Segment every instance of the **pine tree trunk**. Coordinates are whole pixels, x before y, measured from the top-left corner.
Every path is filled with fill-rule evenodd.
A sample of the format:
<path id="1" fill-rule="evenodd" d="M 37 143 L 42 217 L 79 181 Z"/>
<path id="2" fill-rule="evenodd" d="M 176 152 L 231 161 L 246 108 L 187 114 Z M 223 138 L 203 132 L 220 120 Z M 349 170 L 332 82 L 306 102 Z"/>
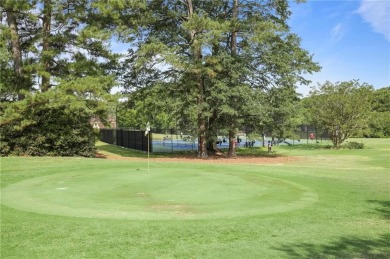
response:
<path id="1" fill-rule="evenodd" d="M 8 11 L 6 12 L 7 18 L 7 22 L 10 30 L 11 36 L 11 44 L 12 50 L 13 66 L 14 72 L 17 78 L 17 84 L 18 100 L 21 100 L 25 98 L 24 94 L 21 94 L 20 91 L 23 87 L 22 61 L 22 56 L 21 52 L 20 39 L 18 32 L 18 28 L 16 16 L 14 11 Z"/>
<path id="2" fill-rule="evenodd" d="M 50 88 L 51 72 L 51 67 L 50 63 L 51 59 L 51 55 L 49 54 L 50 48 L 50 44 L 51 22 L 51 18 L 52 12 L 51 1 L 49 0 L 45 0 L 44 2 L 44 6 L 42 24 L 43 35 L 42 52 L 42 60 L 44 71 L 42 74 L 42 80 L 41 89 L 42 91 L 46 91 Z"/>
<path id="3" fill-rule="evenodd" d="M 237 52 L 237 29 L 235 29 L 232 31 L 231 44 L 231 54 L 233 57 L 236 56 Z M 234 0 L 233 2 L 232 19 L 234 21 L 238 19 L 238 0 Z"/>
<path id="4" fill-rule="evenodd" d="M 230 127 L 229 134 L 229 144 L 228 157 L 232 157 L 236 156 L 235 133 L 235 123 L 232 123 Z M 231 39 L 231 56 L 234 58 L 237 54 L 237 31 L 235 28 L 232 32 Z M 232 19 L 233 21 L 237 20 L 238 16 L 238 0 L 234 0 L 233 2 Z M 235 87 L 233 84 L 231 87 Z"/>
<path id="5" fill-rule="evenodd" d="M 204 88 L 205 90 L 204 80 L 202 76 L 202 72 L 195 72 L 197 73 L 194 77 L 197 83 L 198 91 L 197 101 L 198 111 L 197 118 L 198 116 L 198 157 L 204 158 L 208 156 L 207 154 L 206 137 L 206 119 L 204 115 Z M 192 51 L 193 56 L 195 65 L 199 67 L 202 66 L 202 57 L 201 52 L 202 50 L 200 45 L 196 38 L 196 31 L 191 29 L 190 34 L 190 39 Z M 194 12 L 192 0 L 186 0 L 188 20 L 192 17 Z"/>
<path id="6" fill-rule="evenodd" d="M 217 145 L 217 139 L 218 141 L 217 134 L 217 128 L 216 124 L 217 118 L 217 112 L 214 108 L 212 116 L 210 117 L 208 121 L 208 125 L 206 134 L 207 140 L 207 149 L 210 153 L 211 152 L 215 153 L 219 151 Z"/>
<path id="7" fill-rule="evenodd" d="M 201 113 L 199 114 L 198 115 L 198 157 L 202 158 L 206 158 L 208 156 L 207 152 L 206 143 L 206 121 L 202 115 Z"/>
<path id="8" fill-rule="evenodd" d="M 208 156 L 207 152 L 206 137 L 206 118 L 205 118 L 203 109 L 204 103 L 204 81 L 200 75 L 197 76 L 198 86 L 198 93 L 197 104 L 199 108 L 198 111 L 198 157 L 202 158 L 206 158 Z"/>

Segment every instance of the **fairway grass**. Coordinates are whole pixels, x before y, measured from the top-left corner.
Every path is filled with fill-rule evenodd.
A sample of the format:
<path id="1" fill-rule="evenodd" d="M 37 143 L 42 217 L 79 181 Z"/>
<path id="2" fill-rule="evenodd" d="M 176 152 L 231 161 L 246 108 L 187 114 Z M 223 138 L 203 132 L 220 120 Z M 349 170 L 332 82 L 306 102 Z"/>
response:
<path id="1" fill-rule="evenodd" d="M 164 162 L 157 159 L 151 160 L 149 173 L 146 160 L 111 160 L 107 159 L 16 157 L 1 158 L 1 258 L 194 258 L 390 258 L 390 139 L 361 139 L 367 148 L 360 150 L 337 150 L 299 146 L 274 147 L 275 154 L 298 157 L 283 163 L 245 164 L 215 164 L 191 162 Z"/>

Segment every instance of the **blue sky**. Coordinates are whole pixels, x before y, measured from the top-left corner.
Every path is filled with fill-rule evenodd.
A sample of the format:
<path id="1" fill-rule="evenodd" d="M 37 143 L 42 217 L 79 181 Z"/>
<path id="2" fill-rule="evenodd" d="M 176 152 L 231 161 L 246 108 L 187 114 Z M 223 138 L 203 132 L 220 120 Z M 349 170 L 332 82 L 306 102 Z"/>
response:
<path id="1" fill-rule="evenodd" d="M 308 86 L 298 86 L 298 92 L 307 95 L 311 87 L 328 81 L 332 83 L 357 79 L 361 83 L 368 83 L 377 89 L 383 87 L 390 86 L 390 0 L 309 0 L 302 4 L 290 3 L 293 12 L 290 22 L 291 30 L 302 38 L 302 47 L 314 55 L 313 60 L 319 63 L 323 69 L 319 72 L 305 77 L 311 80 L 312 84 Z"/>

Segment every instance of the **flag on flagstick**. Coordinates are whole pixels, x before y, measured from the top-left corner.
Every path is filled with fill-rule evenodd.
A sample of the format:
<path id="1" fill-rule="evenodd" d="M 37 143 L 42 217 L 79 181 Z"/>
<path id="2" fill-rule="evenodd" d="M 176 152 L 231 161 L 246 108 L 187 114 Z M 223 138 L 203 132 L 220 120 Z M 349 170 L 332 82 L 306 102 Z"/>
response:
<path id="1" fill-rule="evenodd" d="M 148 122 L 146 127 L 145 136 L 147 136 L 149 134 L 150 130 L 150 123 Z"/>

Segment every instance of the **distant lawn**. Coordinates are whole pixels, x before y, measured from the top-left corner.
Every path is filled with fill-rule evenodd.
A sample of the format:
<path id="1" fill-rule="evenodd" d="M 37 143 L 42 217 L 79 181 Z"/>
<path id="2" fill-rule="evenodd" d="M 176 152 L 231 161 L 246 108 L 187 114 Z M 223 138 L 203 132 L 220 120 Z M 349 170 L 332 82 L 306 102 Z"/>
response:
<path id="1" fill-rule="evenodd" d="M 148 174 L 146 160 L 120 160 L 79 158 L 15 157 L 1 158 L 1 258 L 221 258 L 390 258 L 390 139 L 359 139 L 367 148 L 359 150 L 334 150 L 311 145 L 273 147 L 273 156 L 298 156 L 297 160 L 275 164 L 214 164 L 190 162 L 180 163 L 153 161 Z M 146 157 L 146 153 L 133 151 L 99 143 L 98 148 L 102 154 L 121 157 Z M 260 148 L 238 150 L 239 155 L 247 156 L 260 155 L 268 156 L 268 152 Z"/>

